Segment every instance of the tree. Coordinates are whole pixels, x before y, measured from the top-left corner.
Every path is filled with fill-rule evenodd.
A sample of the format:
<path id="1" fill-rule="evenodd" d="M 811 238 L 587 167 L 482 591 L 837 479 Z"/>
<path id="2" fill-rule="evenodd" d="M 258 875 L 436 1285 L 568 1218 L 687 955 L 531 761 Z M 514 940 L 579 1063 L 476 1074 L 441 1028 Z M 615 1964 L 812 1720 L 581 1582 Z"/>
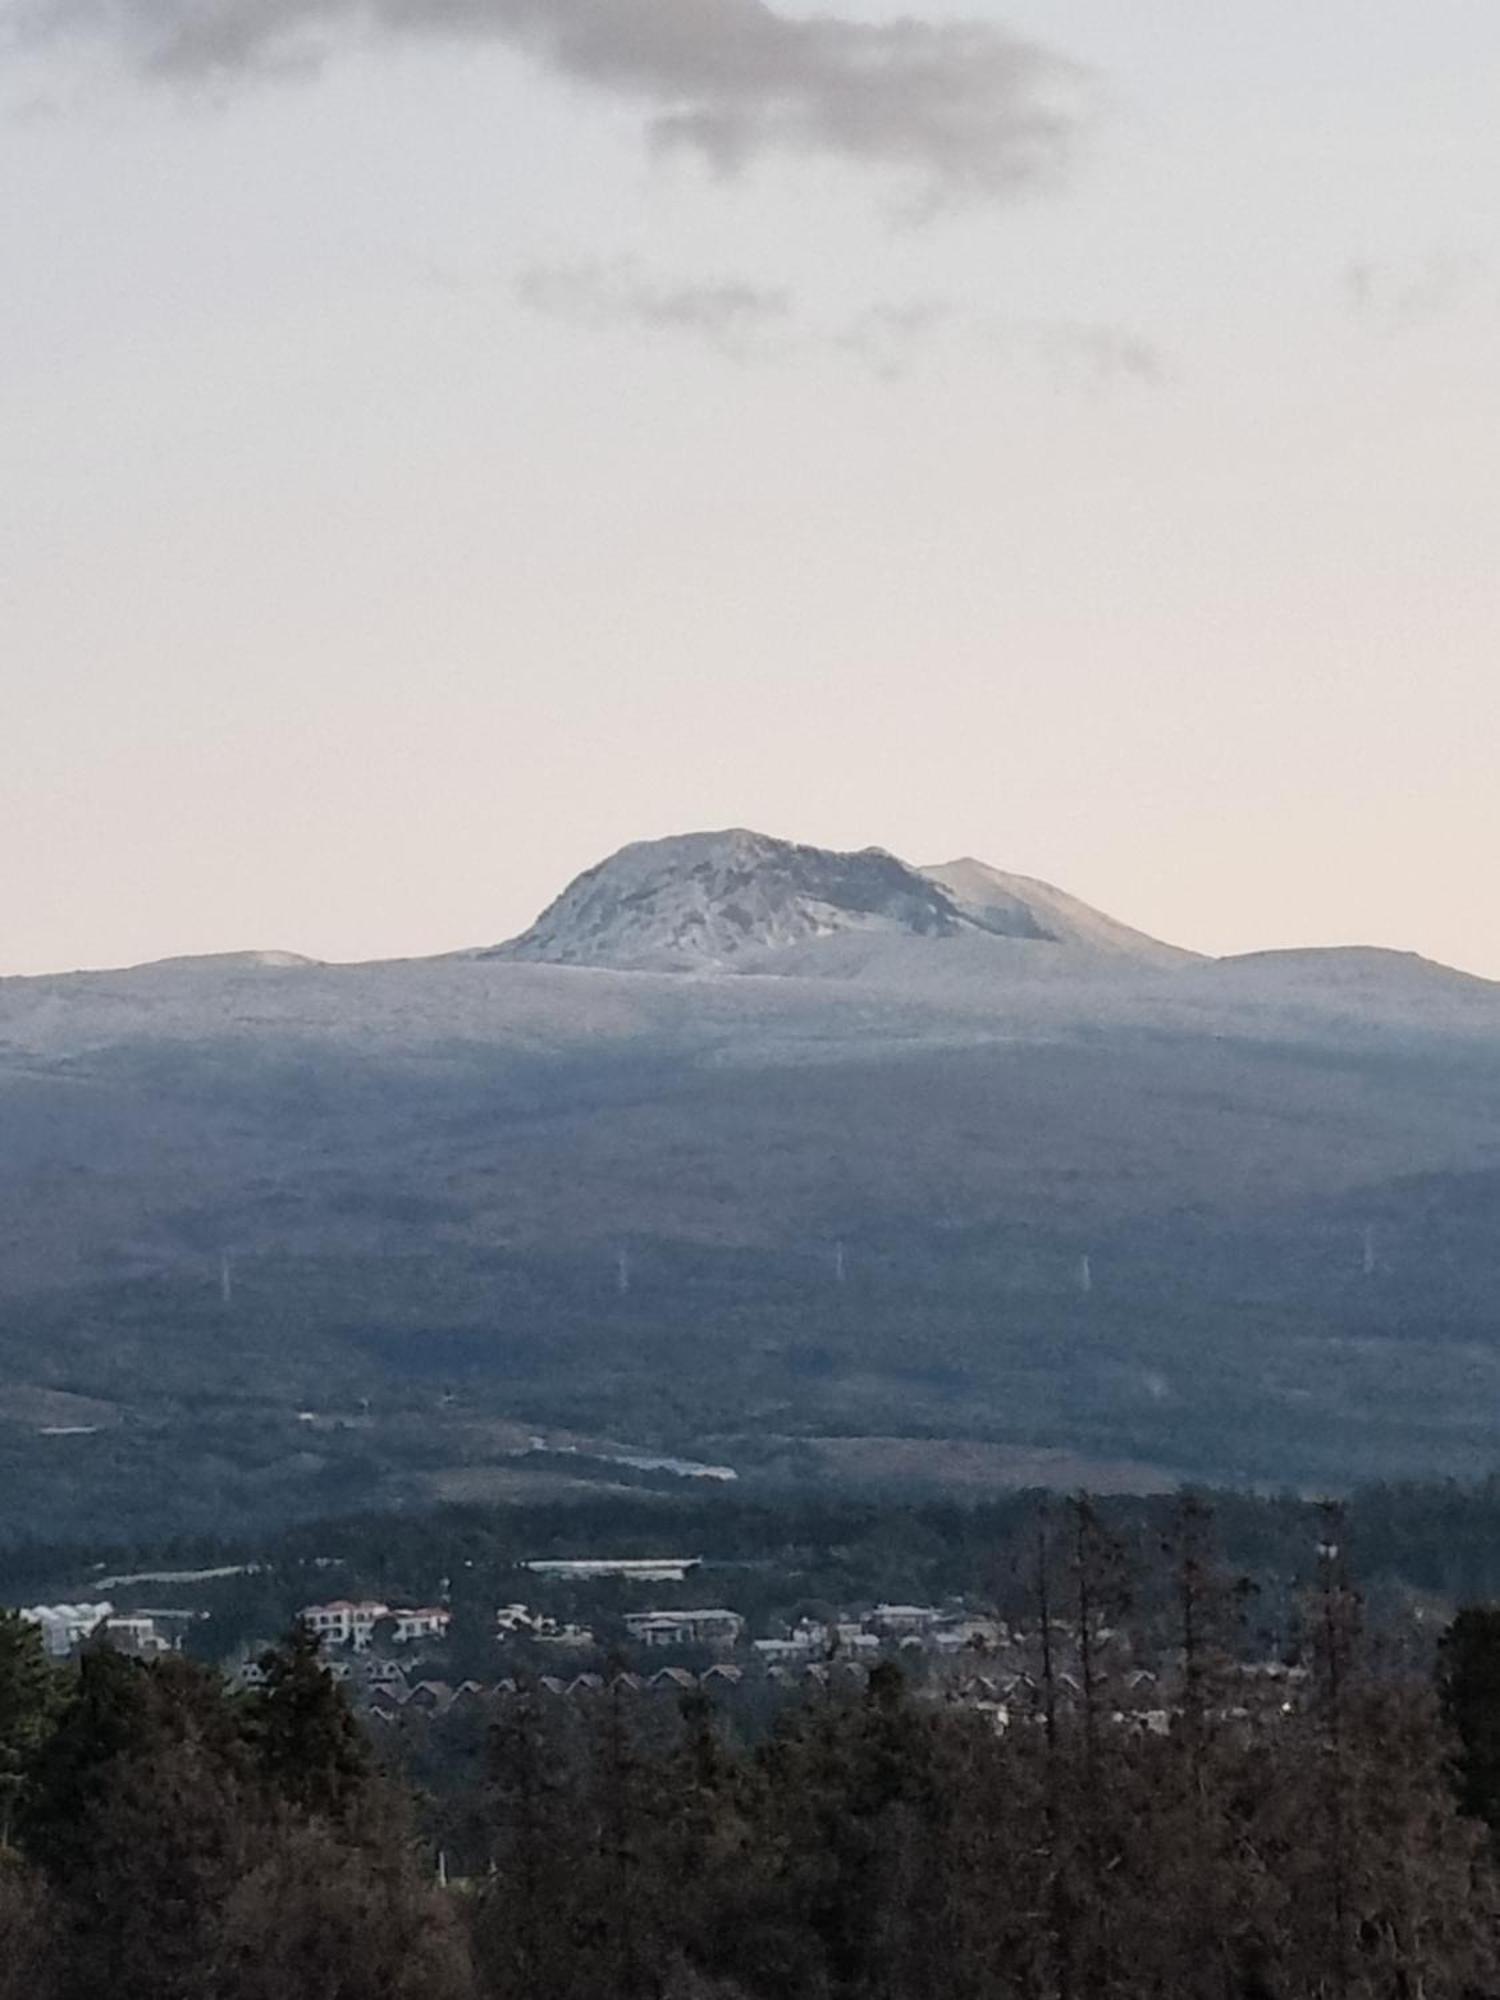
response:
<path id="1" fill-rule="evenodd" d="M 51 2000 L 56 1988 L 51 1901 L 43 1881 L 12 1857 L 0 1853 L 0 2000 Z"/>
<path id="2" fill-rule="evenodd" d="M 574 1745 L 563 1738 L 564 1717 L 529 1690 L 504 1703 L 487 1741 L 484 1811 L 488 1834 L 488 1874 L 476 1911 L 475 1942 L 489 1990 L 497 1996 L 526 1996 L 526 2000 L 547 2000 L 579 1986 L 580 1961 L 588 1959 L 582 1937 L 591 1927 L 581 1919 L 592 1916 L 587 1828 L 581 1806 L 584 1787 Z"/>
<path id="3" fill-rule="evenodd" d="M 29 1768 L 52 1726 L 60 1705 L 59 1677 L 46 1658 L 41 1630 L 15 1612 L 0 1609 L 0 1852 L 9 1845 L 14 1819 L 21 1803 Z"/>
<path id="4" fill-rule="evenodd" d="M 306 1815 L 347 1823 L 374 1783 L 368 1747 L 342 1689 L 321 1662 L 318 1640 L 300 1620 L 282 1645 L 262 1657 L 265 1681 L 247 1701 L 246 1727 L 261 1772 L 281 1799 Z"/>
<path id="5" fill-rule="evenodd" d="M 471 2000 L 476 1988 L 467 1943 L 450 1901 L 419 1876 L 400 1838 L 388 1838 L 378 1850 L 345 1840 L 327 1823 L 308 1821 L 285 1829 L 229 1898 L 213 1981 L 203 1989 L 215 2000 L 324 2000 L 335 1993 L 343 2000 Z"/>
<path id="6" fill-rule="evenodd" d="M 56 1927 L 64 1993 L 127 1992 L 143 2000 L 202 2000 L 204 1972 L 214 1964 L 224 1908 L 258 1845 L 261 1832 L 242 1737 L 218 1676 L 178 1656 L 145 1665 L 104 1649 L 84 1655 L 74 1693 L 37 1762 L 20 1829 L 27 1849 L 45 1871 L 58 1898 Z"/>
<path id="7" fill-rule="evenodd" d="M 1461 1608 L 1440 1641 L 1438 1661 L 1438 1692 L 1443 1719 L 1455 1742 L 1451 1774 L 1460 1808 L 1468 1816 L 1483 1821 L 1500 1851 L 1500 1605 L 1472 1605 Z"/>

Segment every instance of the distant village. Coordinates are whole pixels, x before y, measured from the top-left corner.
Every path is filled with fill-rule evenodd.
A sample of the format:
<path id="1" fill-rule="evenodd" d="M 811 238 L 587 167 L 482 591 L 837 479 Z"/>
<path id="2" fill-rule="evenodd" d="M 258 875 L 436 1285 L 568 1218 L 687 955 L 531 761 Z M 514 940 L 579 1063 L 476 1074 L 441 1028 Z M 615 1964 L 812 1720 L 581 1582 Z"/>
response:
<path id="1" fill-rule="evenodd" d="M 753 1692 L 862 1686 L 877 1663 L 894 1660 L 927 1694 L 982 1709 L 1004 1728 L 1015 1713 L 1039 1714 L 1048 1700 L 1069 1707 L 1082 1699 L 1091 1677 L 1117 1719 L 1159 1733 L 1168 1730 L 1181 1660 L 1143 1649 L 1139 1636 L 1101 1626 L 1091 1633 L 1087 1659 L 1072 1625 L 1053 1619 L 1044 1632 L 1010 1624 L 989 1609 L 955 1601 L 939 1605 L 882 1602 L 819 1619 L 806 1616 L 753 1636 L 740 1612 L 724 1606 L 643 1608 L 619 1613 L 617 1636 L 603 1638 L 590 1624 L 559 1618 L 518 1598 L 493 1610 L 493 1674 L 454 1676 L 448 1657 L 454 1614 L 446 1604 L 402 1605 L 371 1599 L 339 1599 L 302 1606 L 299 1620 L 318 1641 L 329 1671 L 371 1721 L 457 1713 L 532 1689 L 548 1698 L 582 1698 L 605 1693 Z M 23 1614 L 41 1627 L 48 1654 L 60 1659 L 98 1643 L 148 1659 L 179 1648 L 197 1613 L 179 1610 L 117 1612 L 110 1602 L 30 1606 Z M 536 1560 L 518 1567 L 540 1583 L 683 1585 L 700 1565 L 700 1558 Z M 1238 1662 L 1228 1669 L 1246 1707 L 1291 1706 L 1307 1671 L 1299 1666 L 1269 1660 Z M 264 1677 L 260 1656 L 276 1635 L 267 1635 L 264 1647 L 248 1646 L 225 1667 L 237 1688 L 254 1689 Z"/>

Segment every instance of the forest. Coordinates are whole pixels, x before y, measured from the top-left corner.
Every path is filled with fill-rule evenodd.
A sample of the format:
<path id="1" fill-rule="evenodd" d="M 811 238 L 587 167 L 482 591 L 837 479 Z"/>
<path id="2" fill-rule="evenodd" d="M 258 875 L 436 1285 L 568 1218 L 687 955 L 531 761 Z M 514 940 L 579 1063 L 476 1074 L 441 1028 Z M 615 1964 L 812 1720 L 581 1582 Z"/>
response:
<path id="1" fill-rule="evenodd" d="M 525 1685 L 488 1705 L 471 1757 L 416 1768 L 398 1746 L 366 1737 L 303 1630 L 267 1654 L 263 1684 L 236 1695 L 212 1668 L 175 1655 L 143 1663 L 97 1647 L 55 1666 L 20 1617 L 0 1616 L 0 2000 L 77 2000 L 111 1990 L 142 2000 L 377 2000 L 782 2000 L 895 2000 L 1000 1995 L 1022 2000 L 1469 2000 L 1500 1993 L 1500 1610 L 1466 1606 L 1442 1634 L 1434 1669 L 1415 1667 L 1371 1626 L 1331 1509 L 1301 1609 L 1296 1668 L 1249 1679 L 1235 1648 L 1249 1587 L 1220 1556 L 1206 1509 L 1184 1502 L 1145 1576 L 1100 1511 L 1081 1499 L 1036 1520 L 1029 1579 L 1040 1670 L 1004 1713 L 933 1697 L 883 1661 L 862 1680 L 794 1696 L 751 1729 L 695 1688 L 676 1702 L 642 1700 L 618 1674 L 593 1696 L 560 1701 Z M 1146 1698 L 1131 1696 L 1135 1605 L 1147 1600 L 1173 1624 L 1170 1667 Z"/>

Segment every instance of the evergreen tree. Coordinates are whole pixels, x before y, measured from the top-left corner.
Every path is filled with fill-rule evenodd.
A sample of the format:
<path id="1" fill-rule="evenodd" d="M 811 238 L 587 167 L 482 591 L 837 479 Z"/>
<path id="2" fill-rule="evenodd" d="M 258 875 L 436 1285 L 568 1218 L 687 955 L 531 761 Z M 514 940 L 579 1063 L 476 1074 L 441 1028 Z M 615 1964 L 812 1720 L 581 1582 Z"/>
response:
<path id="1" fill-rule="evenodd" d="M 52 1900 L 41 1878 L 23 1866 L 14 1855 L 0 1854 L 0 2000 L 52 2000 L 57 1991 Z"/>
<path id="2" fill-rule="evenodd" d="M 64 2000 L 110 1991 L 128 1992 L 137 2000 L 201 2000 L 214 1989 L 204 1981 L 215 1964 L 224 1910 L 263 1834 L 247 1775 L 243 1742 L 217 1676 L 176 1656 L 146 1666 L 102 1650 L 84 1656 L 75 1693 L 38 1761 L 22 1827 L 27 1846 L 46 1871 L 57 1894 L 59 1977 Z"/>
<path id="3" fill-rule="evenodd" d="M 106 1790 L 112 1765 L 145 1736 L 149 1689 L 142 1666 L 107 1648 L 91 1648 L 82 1658 L 69 1695 L 52 1730 L 33 1761 L 30 1782 L 18 1823 L 24 1849 L 56 1878 L 65 1880 L 85 1853 L 90 1815 Z"/>
<path id="4" fill-rule="evenodd" d="M 55 1719 L 61 1703 L 60 1677 L 47 1661 L 40 1629 L 14 1612 L 0 1608 L 0 1853 L 10 1844 L 13 1823 L 22 1800 L 28 1771 Z"/>
<path id="5" fill-rule="evenodd" d="M 487 1745 L 484 1815 L 488 1830 L 488 1873 L 476 1907 L 475 1945 L 488 1990 L 502 2000 L 562 2000 L 592 1973 L 597 1950 L 590 1882 L 589 1828 L 583 1806 L 586 1788 L 576 1742 L 564 1731 L 567 1718 L 529 1691 L 503 1703 Z"/>
<path id="6" fill-rule="evenodd" d="M 300 1620 L 282 1645 L 262 1657 L 265 1681 L 247 1701 L 246 1728 L 261 1771 L 277 1795 L 303 1814 L 346 1823 L 371 1793 L 373 1778 L 369 1747 L 342 1689 L 320 1661 L 318 1640 Z"/>
<path id="7" fill-rule="evenodd" d="M 1500 1846 L 1500 1605 L 1470 1605 L 1460 1610 L 1439 1642 L 1438 1687 L 1443 1719 L 1454 1740 L 1452 1772 L 1461 1811 L 1485 1823 Z"/>
<path id="8" fill-rule="evenodd" d="M 204 1987 L 204 2000 L 413 2000 L 472 2000 L 476 1990 L 467 1940 L 450 1899 L 420 1879 L 397 1829 L 373 1851 L 370 1842 L 350 1843 L 326 1822 L 305 1820 L 284 1828 L 228 1898 L 212 1983 Z"/>

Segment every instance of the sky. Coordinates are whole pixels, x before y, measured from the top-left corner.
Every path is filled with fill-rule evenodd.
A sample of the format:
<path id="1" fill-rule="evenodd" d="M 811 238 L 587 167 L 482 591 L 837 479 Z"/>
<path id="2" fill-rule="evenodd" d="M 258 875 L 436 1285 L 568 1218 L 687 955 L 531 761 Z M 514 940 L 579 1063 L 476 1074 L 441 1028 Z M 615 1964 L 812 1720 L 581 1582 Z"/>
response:
<path id="1" fill-rule="evenodd" d="M 440 952 L 512 935 L 580 869 L 630 840 L 731 825 L 930 863 L 966 854 L 1047 879 L 1156 934 L 1211 952 L 1354 942 L 1410 948 L 1500 979 L 1500 907 L 1488 869 L 1500 837 L 1500 12 L 1492 2 L 1030 0 L 782 5 L 761 0 L 0 0 L 0 974 L 251 947 L 346 960 Z"/>

